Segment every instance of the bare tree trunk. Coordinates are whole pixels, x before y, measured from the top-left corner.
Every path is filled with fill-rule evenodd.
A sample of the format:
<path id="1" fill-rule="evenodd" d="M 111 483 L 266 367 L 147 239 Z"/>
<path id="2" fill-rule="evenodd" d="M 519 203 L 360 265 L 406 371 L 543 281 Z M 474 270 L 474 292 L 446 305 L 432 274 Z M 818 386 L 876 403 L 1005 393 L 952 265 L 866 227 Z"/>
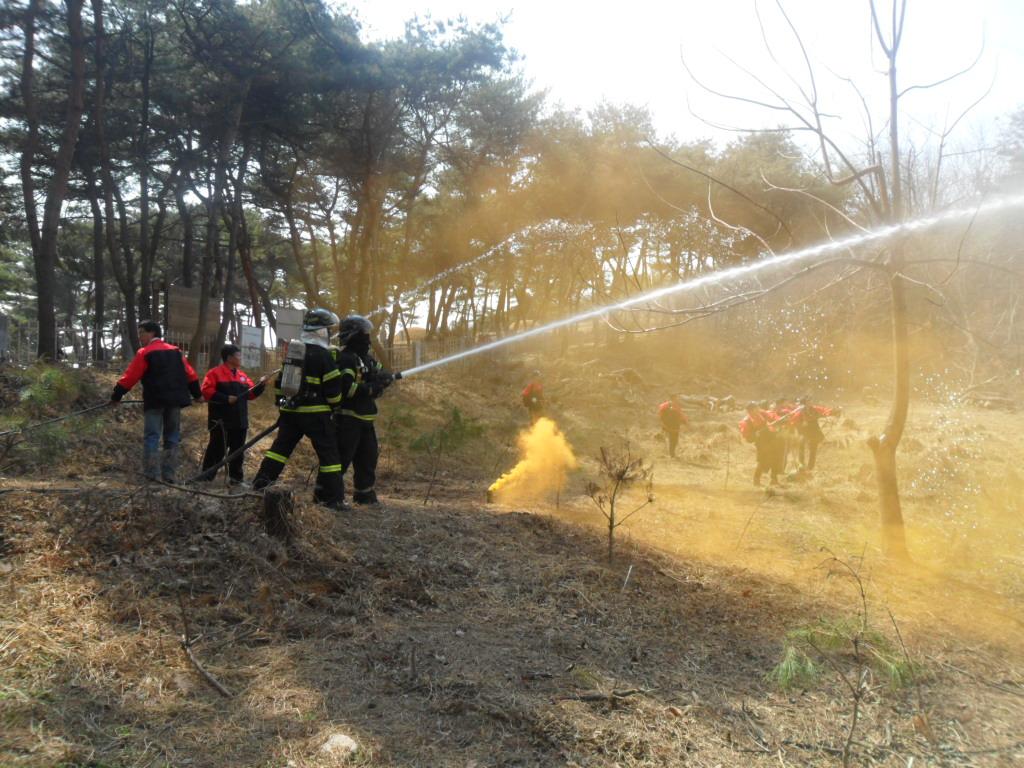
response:
<path id="1" fill-rule="evenodd" d="M 189 178 L 187 170 L 183 170 L 175 189 L 176 200 L 179 216 L 182 226 L 182 283 L 184 287 L 189 288 L 193 287 L 194 259 L 194 226 L 191 212 L 185 200 L 185 195 L 189 185 Z"/>
<path id="2" fill-rule="evenodd" d="M 26 137 L 23 143 L 20 161 L 20 170 L 23 198 L 33 257 L 40 253 L 40 233 L 32 172 L 39 143 L 38 112 L 34 89 L 34 67 L 36 18 L 39 12 L 40 0 L 30 0 L 24 16 L 23 31 L 25 38 L 20 85 L 24 108 L 26 127 Z"/>
<path id="3" fill-rule="evenodd" d="M 312 279 L 319 297 L 321 282 L 321 265 L 319 252 L 318 241 L 311 217 L 305 221 L 310 239 L 310 253 L 312 261 Z"/>
<path id="4" fill-rule="evenodd" d="M 93 220 L 93 271 L 94 293 L 94 331 L 91 354 L 93 361 L 102 361 L 105 357 L 102 334 L 105 312 L 104 223 L 99 203 L 99 192 L 93 179 L 90 178 L 88 187 L 90 204 Z"/>
<path id="5" fill-rule="evenodd" d="M 350 306 L 350 291 L 345 282 L 345 277 L 334 223 L 329 217 L 327 223 L 330 241 L 330 248 L 335 295 L 335 310 L 343 317 L 348 314 Z"/>
<path id="6" fill-rule="evenodd" d="M 160 192 L 157 202 L 157 215 L 148 242 L 148 247 L 151 261 L 149 282 L 150 286 L 150 299 L 151 307 L 148 315 L 154 319 L 160 316 L 159 298 L 160 289 L 154 287 L 155 281 L 152 276 L 152 268 L 162 238 L 167 209 L 167 195 L 172 187 L 176 184 L 176 179 L 179 169 L 174 167 Z"/>
<path id="7" fill-rule="evenodd" d="M 291 245 L 294 260 L 306 293 L 309 306 L 313 307 L 318 304 L 319 290 L 303 260 L 301 250 L 302 244 L 296 221 L 293 205 L 290 197 L 291 193 L 290 188 L 287 193 L 289 197 L 284 201 L 284 213 L 289 229 L 289 241 Z"/>
<path id="8" fill-rule="evenodd" d="M 883 545 L 886 554 L 893 558 L 906 559 L 908 555 L 896 470 L 896 452 L 904 431 L 909 410 L 910 382 L 909 350 L 905 282 L 899 271 L 902 265 L 902 255 L 896 250 L 891 260 L 894 271 L 890 278 L 892 326 L 894 361 L 894 398 L 884 434 L 869 439 L 868 444 L 873 453 L 878 491 Z"/>
<path id="9" fill-rule="evenodd" d="M 910 383 L 909 348 L 905 283 L 902 273 L 904 262 L 902 247 L 897 242 L 889 256 L 894 375 L 894 398 L 884 433 L 867 441 L 874 456 L 884 551 L 892 558 L 908 559 L 896 468 L 896 452 L 905 428 L 909 411 Z M 902 223 L 906 211 L 903 196 L 898 120 L 900 94 L 897 82 L 897 57 L 900 47 L 906 4 L 904 0 L 897 5 L 894 0 L 890 40 L 886 42 L 881 30 L 875 5 L 871 2 L 871 12 L 877 38 L 887 58 L 889 90 L 889 136 L 891 192 L 888 202 L 888 212 L 892 223 Z"/>
<path id="10" fill-rule="evenodd" d="M 227 119 L 217 152 L 214 171 L 214 181 L 208 203 L 207 240 L 205 244 L 200 289 L 199 316 L 191 344 L 190 354 L 195 355 L 201 347 L 205 332 L 205 322 L 211 295 L 210 270 L 213 266 L 219 237 L 218 223 L 221 217 L 223 202 L 223 195 L 226 184 L 227 166 L 230 154 L 235 142 L 243 109 L 252 81 L 247 79 L 241 86 L 237 101 Z"/>
<path id="11" fill-rule="evenodd" d="M 141 311 L 148 316 L 155 317 L 152 284 L 152 272 L 154 253 L 151 249 L 150 232 L 150 183 L 148 150 L 150 115 L 150 83 L 154 52 L 154 37 L 147 13 L 145 32 L 145 47 L 141 85 L 141 109 L 137 158 L 139 162 L 140 204 L 140 282 L 139 305 Z"/>
<path id="12" fill-rule="evenodd" d="M 105 223 L 105 242 L 112 269 L 123 297 L 124 317 L 124 332 L 131 350 L 137 349 L 139 345 L 135 298 L 135 278 L 134 261 L 128 244 L 123 242 L 124 260 L 118 257 L 115 229 L 115 214 L 114 209 L 115 181 L 112 174 L 109 148 L 106 141 L 105 126 L 106 67 L 105 60 L 105 35 L 103 23 L 102 0 L 92 0 L 94 20 L 96 80 L 93 109 L 93 121 L 95 125 L 97 146 L 99 150 L 101 185 L 104 203 L 103 216 Z"/>
<path id="13" fill-rule="evenodd" d="M 259 294 L 255 278 L 251 251 L 252 243 L 248 230 L 240 195 L 236 199 L 236 203 L 231 216 L 235 219 L 234 226 L 238 227 L 239 233 L 238 248 L 250 299 L 254 322 L 255 326 L 262 326 L 262 320 Z"/>
<path id="14" fill-rule="evenodd" d="M 69 38 L 71 67 L 65 121 L 54 163 L 53 174 L 48 184 L 43 220 L 34 261 L 37 292 L 37 313 L 39 329 L 38 356 L 47 359 L 55 359 L 57 354 L 55 294 L 56 290 L 57 248 L 61 209 L 67 190 L 70 172 L 84 108 L 85 74 L 85 42 L 82 21 L 83 0 L 66 0 L 66 15 Z M 25 65 L 31 70 L 33 57 L 27 52 L 30 44 L 26 43 Z M 30 20 L 26 23 L 34 30 L 35 10 L 30 7 Z M 27 88 L 32 88 L 32 75 L 28 76 Z"/>
<path id="15" fill-rule="evenodd" d="M 235 255 L 240 238 L 239 221 L 237 216 L 228 216 L 229 236 L 227 263 L 225 270 L 222 315 L 214 349 L 218 349 L 224 344 L 229 324 L 233 315 L 234 293 Z M 233 210 L 240 210 L 242 206 L 241 199 L 245 173 L 249 160 L 249 146 L 246 142 L 239 165 L 232 204 Z"/>
<path id="16" fill-rule="evenodd" d="M 354 263 L 356 271 L 356 280 L 354 300 L 357 311 L 365 311 L 370 299 L 371 257 L 381 216 L 381 202 L 378 198 L 377 186 L 380 183 L 374 173 L 370 172 L 364 182 L 363 199 L 360 206 L 364 213 L 359 217 L 362 225 L 355 238 L 356 248 Z"/>

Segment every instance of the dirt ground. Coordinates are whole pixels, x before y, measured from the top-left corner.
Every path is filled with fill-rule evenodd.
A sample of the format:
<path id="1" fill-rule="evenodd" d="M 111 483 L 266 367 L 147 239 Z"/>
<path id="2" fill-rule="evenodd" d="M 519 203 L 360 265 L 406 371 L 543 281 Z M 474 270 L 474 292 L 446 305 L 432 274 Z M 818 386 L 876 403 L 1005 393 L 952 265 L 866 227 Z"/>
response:
<path id="1" fill-rule="evenodd" d="M 1011 766 L 1024 762 L 1024 529 L 1021 525 L 1020 414 L 917 401 L 900 466 L 913 565 L 886 562 L 877 551 L 873 483 L 864 437 L 885 420 L 883 404 L 856 398 L 829 431 L 816 472 L 768 491 L 751 486 L 752 450 L 735 436 L 739 413 L 692 412 L 679 459 L 669 461 L 653 413 L 670 384 L 554 377 L 547 383 L 552 413 L 582 460 L 560 495 L 506 506 L 485 503 L 487 484 L 515 462 L 514 437 L 523 420 L 515 396 L 532 363 L 509 361 L 402 381 L 382 404 L 381 507 L 338 516 L 309 503 L 312 452 L 302 447 L 284 479 L 296 491 L 295 538 L 288 546 L 262 532 L 258 497 L 223 499 L 137 483 L 139 416 L 128 406 L 77 427 L 57 466 L 21 466 L 0 479 L 0 760 L 2 766 L 731 766 L 841 765 L 856 700 L 857 724 L 849 749 L 851 766 Z M 771 678 L 789 631 L 823 620 L 863 619 L 904 653 L 914 674 L 896 688 L 844 650 L 824 653 L 818 677 L 783 690 Z M 617 558 L 608 564 L 602 517 L 584 491 L 598 447 L 625 441 L 655 464 L 654 502 L 617 531 Z M 185 417 L 189 461 L 194 467 L 203 445 L 204 414 L 193 408 Z M 350 756 L 329 749 L 343 734 L 358 746 Z M 254 429 L 273 419 L 269 403 L 256 408 Z M 444 429 L 447 449 L 432 439 Z"/>

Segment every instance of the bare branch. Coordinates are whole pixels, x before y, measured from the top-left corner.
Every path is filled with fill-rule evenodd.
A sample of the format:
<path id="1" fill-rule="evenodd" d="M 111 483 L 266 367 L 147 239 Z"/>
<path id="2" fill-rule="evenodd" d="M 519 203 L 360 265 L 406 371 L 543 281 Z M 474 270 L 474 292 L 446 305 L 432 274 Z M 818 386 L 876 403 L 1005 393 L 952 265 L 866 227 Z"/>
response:
<path id="1" fill-rule="evenodd" d="M 986 49 L 986 44 L 984 32 L 983 31 L 982 42 L 978 52 L 974 60 L 966 67 L 954 73 L 935 81 L 924 84 L 917 84 L 906 87 L 897 93 L 897 98 L 901 98 L 908 93 L 915 90 L 926 90 L 937 87 L 952 81 L 972 71 L 980 61 Z"/>
<path id="2" fill-rule="evenodd" d="M 760 172 L 761 177 L 765 184 L 770 188 L 776 190 L 790 192 L 806 196 L 824 206 L 838 215 L 854 227 L 865 233 L 870 231 L 858 223 L 841 210 L 827 201 L 812 193 L 805 189 L 784 187 L 775 184 L 771 182 Z"/>
<path id="3" fill-rule="evenodd" d="M 657 146 L 650 138 L 645 138 L 647 144 L 660 156 L 673 164 L 697 174 L 716 184 L 722 186 L 745 200 L 757 208 L 768 214 L 779 223 L 780 227 L 786 232 L 791 242 L 795 239 L 793 234 L 786 223 L 780 216 L 770 209 L 754 200 L 741 191 L 710 174 L 674 158 Z"/>
<path id="4" fill-rule="evenodd" d="M 876 261 L 853 259 L 846 257 L 837 257 L 812 264 L 764 289 L 746 294 L 741 299 L 732 301 L 726 304 L 720 302 L 702 313 L 691 314 L 684 319 L 676 322 L 658 326 L 648 327 L 638 331 L 634 331 L 615 326 L 606 315 L 605 320 L 609 327 L 621 333 L 637 334 L 658 331 L 678 327 L 703 318 L 759 299 L 776 291 L 818 269 L 839 264 L 854 265 L 890 273 L 887 265 Z"/>
<path id="5" fill-rule="evenodd" d="M 708 189 L 707 201 L 710 217 L 717 223 L 733 231 L 745 233 L 755 238 L 771 255 L 775 255 L 774 251 L 762 237 L 748 228 L 741 225 L 732 225 L 717 216 L 714 210 L 711 193 L 711 187 L 709 184 Z"/>

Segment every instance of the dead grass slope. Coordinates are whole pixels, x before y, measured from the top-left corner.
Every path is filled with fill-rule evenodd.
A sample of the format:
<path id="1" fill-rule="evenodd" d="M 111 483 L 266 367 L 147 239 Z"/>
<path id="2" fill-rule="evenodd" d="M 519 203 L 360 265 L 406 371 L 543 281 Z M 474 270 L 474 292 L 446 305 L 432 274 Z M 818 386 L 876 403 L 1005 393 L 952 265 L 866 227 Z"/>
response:
<path id="1" fill-rule="evenodd" d="M 788 579 L 650 548 L 634 536 L 614 565 L 604 564 L 601 534 L 545 515 L 494 509 L 478 503 L 481 479 L 504 457 L 502 438 L 468 442 L 462 451 L 443 455 L 405 449 L 409 441 L 441 424 L 453 405 L 494 428 L 493 435 L 514 435 L 515 388 L 496 371 L 488 389 L 460 384 L 457 376 L 408 388 L 390 407 L 411 414 L 388 426 L 397 446 L 387 458 L 384 507 L 337 517 L 307 503 L 304 483 L 312 458 L 303 451 L 286 478 L 298 490 L 297 540 L 288 548 L 261 533 L 254 498 L 226 501 L 133 484 L 138 425 L 127 412 L 57 466 L 2 481 L 0 497 L 0 766 L 327 766 L 335 760 L 319 751 L 330 734 L 346 733 L 361 745 L 348 764 L 371 766 L 655 766 L 836 765 L 851 715 L 850 698 L 837 674 L 826 674 L 807 688 L 782 692 L 766 681 L 787 630 L 852 610 L 848 590 L 808 592 Z M 870 679 L 854 750 L 857 764 L 1003 766 L 1021 759 L 1024 693 L 1018 658 L 1000 647 L 972 642 L 970 649 L 916 635 L 909 648 L 923 668 L 916 685 L 897 690 Z M 186 623 L 196 659 L 232 693 L 225 699 L 203 680 L 180 647 Z M 193 433 L 189 445 L 194 460 L 202 441 Z M 514 391 L 504 402 L 494 396 L 502 385 Z M 200 415 L 188 415 L 194 433 Z"/>

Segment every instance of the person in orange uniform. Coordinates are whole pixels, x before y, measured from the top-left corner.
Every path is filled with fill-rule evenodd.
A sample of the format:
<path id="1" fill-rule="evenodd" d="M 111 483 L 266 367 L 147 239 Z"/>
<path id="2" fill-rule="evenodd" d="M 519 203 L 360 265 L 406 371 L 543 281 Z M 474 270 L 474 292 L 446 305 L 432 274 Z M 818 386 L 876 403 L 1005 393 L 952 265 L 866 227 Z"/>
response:
<path id="1" fill-rule="evenodd" d="M 544 394 L 543 385 L 541 381 L 541 375 L 539 371 L 534 371 L 534 377 L 526 386 L 522 391 L 521 396 L 523 405 L 527 408 L 530 418 L 531 424 L 535 423 L 539 419 L 544 415 Z"/>
<path id="2" fill-rule="evenodd" d="M 111 403 L 116 404 L 141 380 L 143 388 L 144 427 L 143 472 L 147 479 L 174 483 L 175 478 L 180 440 L 180 409 L 201 398 L 198 376 L 179 348 L 165 342 L 162 338 L 162 327 L 154 321 L 145 321 L 139 324 L 138 334 L 141 345 L 122 377 L 117 382 L 111 395 Z M 163 451 L 159 452 L 162 437 Z"/>
<path id="3" fill-rule="evenodd" d="M 789 414 L 787 421 L 793 425 L 801 439 L 799 447 L 799 457 L 801 465 L 808 471 L 815 469 L 818 448 L 825 439 L 825 436 L 819 424 L 820 419 L 842 414 L 842 408 L 833 408 L 811 404 L 808 398 L 801 398 L 798 407 Z"/>
<path id="4" fill-rule="evenodd" d="M 209 442 L 205 452 L 202 467 L 204 471 L 218 464 L 227 453 L 231 453 L 244 446 L 248 428 L 248 401 L 258 398 L 265 389 L 265 377 L 255 383 L 241 368 L 241 350 L 233 344 L 227 344 L 221 350 L 222 364 L 208 371 L 204 378 L 201 389 L 204 400 L 208 403 Z M 244 455 L 240 454 L 228 464 L 228 473 L 231 484 L 236 485 L 244 482 Z M 202 474 L 200 480 L 211 481 L 216 477 L 218 469 Z"/>
<path id="5" fill-rule="evenodd" d="M 777 483 L 779 473 L 783 471 L 784 453 L 783 441 L 773 425 L 777 420 L 776 414 L 771 411 L 760 408 L 757 403 L 751 402 L 746 406 L 747 414 L 739 424 L 740 433 L 746 441 L 755 445 L 757 462 L 753 477 L 753 483 L 758 487 L 761 483 L 761 478 L 765 471 L 769 472 L 772 485 Z"/>
<path id="6" fill-rule="evenodd" d="M 688 424 L 688 420 L 678 400 L 678 395 L 672 395 L 669 400 L 660 404 L 658 408 L 658 414 L 662 429 L 668 437 L 669 449 L 669 457 L 674 458 L 678 442 L 679 432 L 681 427 Z"/>

